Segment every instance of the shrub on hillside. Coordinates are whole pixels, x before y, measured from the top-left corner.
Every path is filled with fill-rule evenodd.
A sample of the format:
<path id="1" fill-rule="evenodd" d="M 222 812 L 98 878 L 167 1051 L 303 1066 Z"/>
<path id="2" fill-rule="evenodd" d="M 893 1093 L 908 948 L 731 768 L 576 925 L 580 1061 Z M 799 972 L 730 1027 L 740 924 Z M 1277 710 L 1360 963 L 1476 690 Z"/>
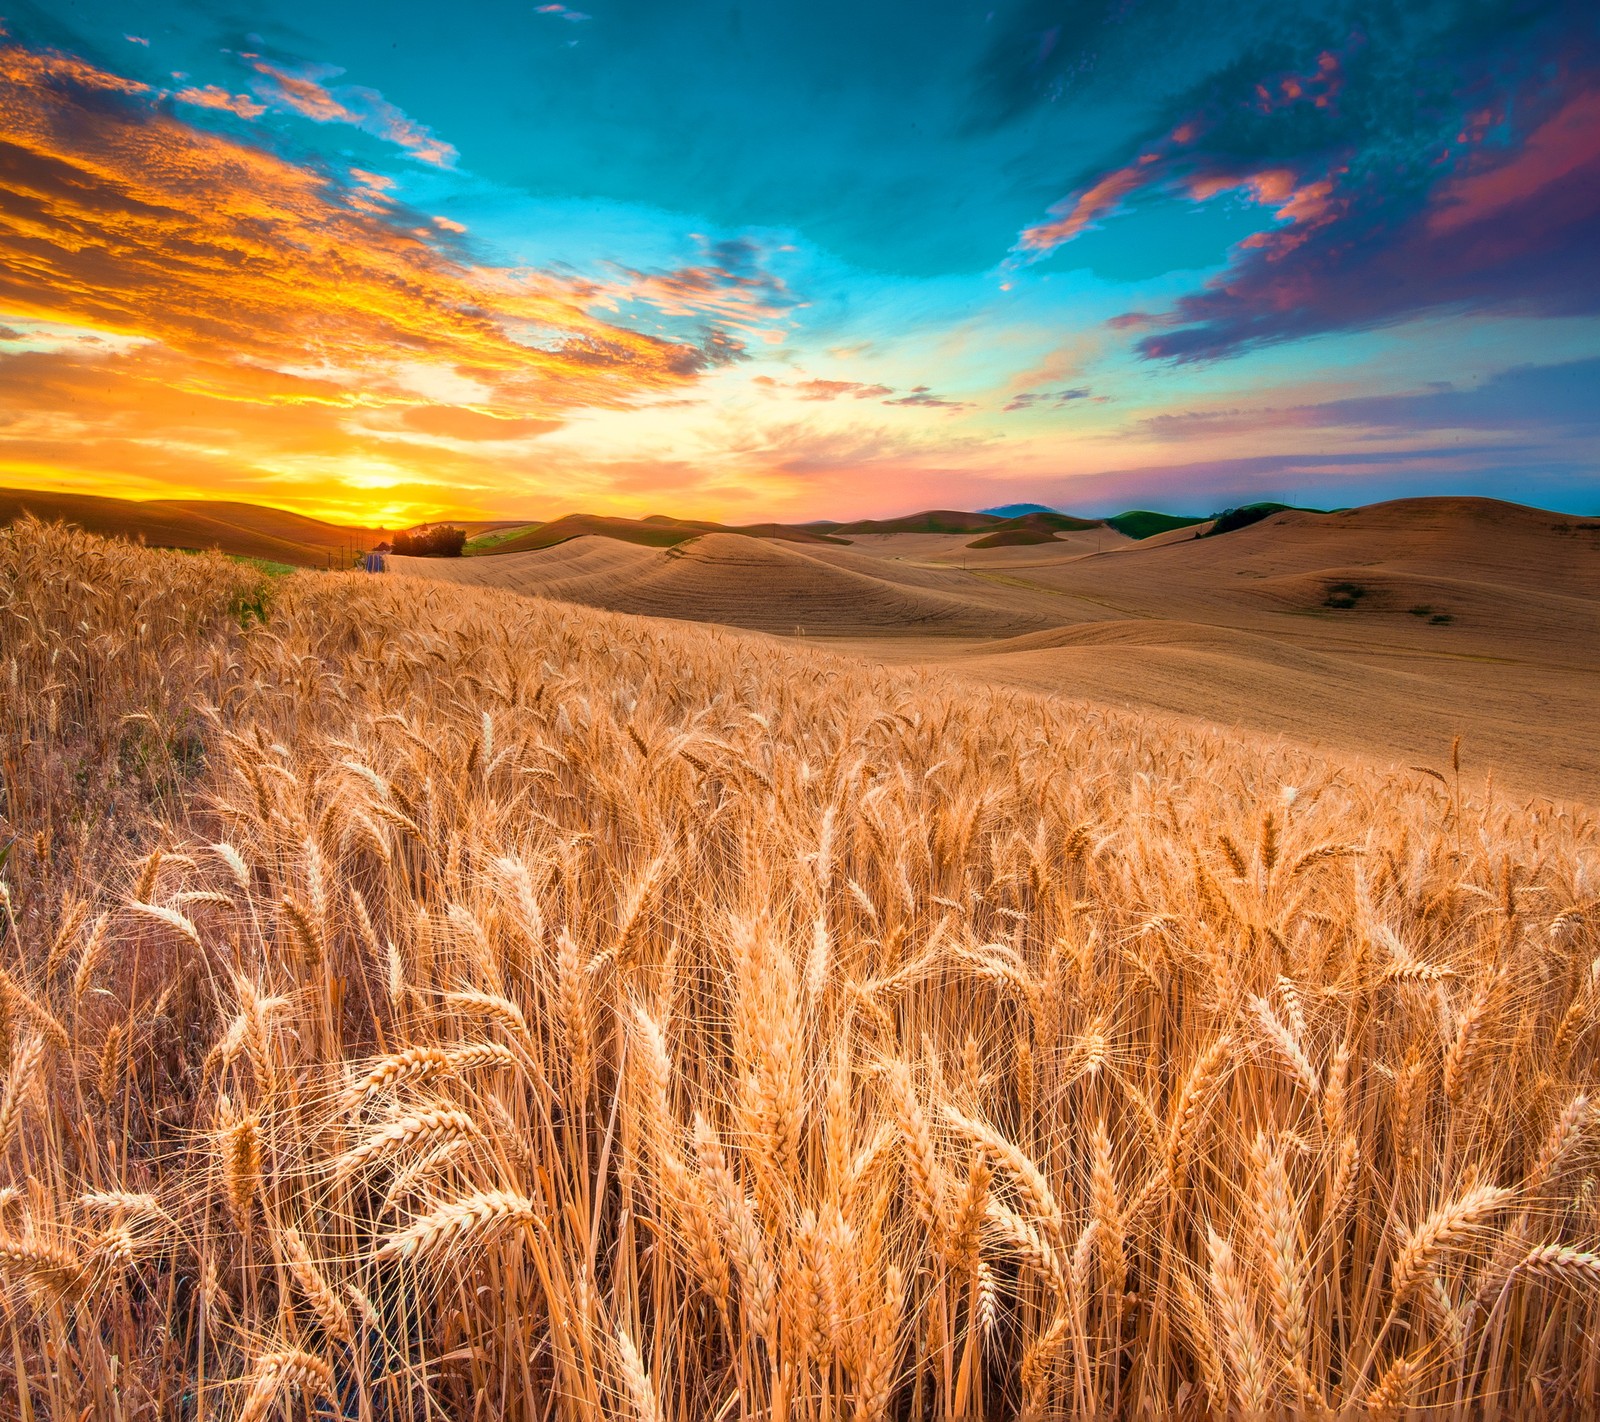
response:
<path id="1" fill-rule="evenodd" d="M 465 530 L 446 524 L 421 525 L 416 528 L 398 533 L 394 539 L 394 552 L 401 556 L 458 557 L 462 555 L 467 536 Z"/>
<path id="2" fill-rule="evenodd" d="M 1200 537 L 1216 536 L 1248 527 L 1265 519 L 1276 513 L 1284 511 L 1290 506 L 1279 503 L 1263 502 L 1224 510 L 1214 515 L 1212 527 L 1195 536 Z"/>

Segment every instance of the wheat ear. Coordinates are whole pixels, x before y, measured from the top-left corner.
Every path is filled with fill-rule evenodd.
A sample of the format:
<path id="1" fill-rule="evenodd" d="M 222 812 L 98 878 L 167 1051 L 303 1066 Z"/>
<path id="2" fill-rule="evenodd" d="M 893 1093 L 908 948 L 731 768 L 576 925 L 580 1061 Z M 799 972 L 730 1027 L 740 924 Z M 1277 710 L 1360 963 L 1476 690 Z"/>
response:
<path id="1" fill-rule="evenodd" d="M 525 1197 L 511 1192 L 497 1190 L 478 1193 L 450 1202 L 415 1220 L 409 1226 L 386 1237 L 375 1257 L 382 1259 L 396 1258 L 418 1262 L 437 1258 L 448 1251 L 487 1237 L 518 1224 L 532 1224 L 536 1217 L 532 1202 Z"/>

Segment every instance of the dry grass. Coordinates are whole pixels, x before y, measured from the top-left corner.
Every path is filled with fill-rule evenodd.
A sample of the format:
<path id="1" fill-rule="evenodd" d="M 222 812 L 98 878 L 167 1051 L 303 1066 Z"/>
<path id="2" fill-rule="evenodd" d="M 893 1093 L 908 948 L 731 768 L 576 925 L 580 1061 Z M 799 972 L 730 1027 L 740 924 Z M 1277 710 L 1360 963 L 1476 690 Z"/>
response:
<path id="1" fill-rule="evenodd" d="M 0 535 L 0 741 L 8 838 L 0 1043 L 0 1407 L 28 1417 L 411 1417 L 861 1418 L 1275 1414 L 1578 1415 L 1600 1390 L 1596 1092 L 1600 843 L 1587 817 L 1463 800 L 1453 777 L 1357 775 L 1300 754 L 731 637 L 469 589 L 359 576 L 288 579 L 261 626 L 231 612 L 254 591 L 222 560 L 172 558 L 25 523 Z"/>

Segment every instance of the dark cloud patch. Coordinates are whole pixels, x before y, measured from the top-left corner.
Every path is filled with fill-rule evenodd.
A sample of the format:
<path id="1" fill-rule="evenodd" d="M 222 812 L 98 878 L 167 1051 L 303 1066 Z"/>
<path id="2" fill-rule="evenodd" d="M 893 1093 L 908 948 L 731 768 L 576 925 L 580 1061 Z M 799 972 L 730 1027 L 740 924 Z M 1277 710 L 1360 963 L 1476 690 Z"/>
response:
<path id="1" fill-rule="evenodd" d="M 757 284 L 764 284 L 773 289 L 781 289 L 781 283 L 776 283 L 763 268 L 763 249 L 751 238 L 741 237 L 712 242 L 703 240 L 702 245 L 707 262 L 730 279 L 756 280 Z"/>
<path id="2" fill-rule="evenodd" d="M 1370 188 L 1334 192 L 1317 218 L 1273 234 L 1216 283 L 1179 301 L 1169 319 L 1174 328 L 1146 335 L 1137 348 L 1146 356 L 1183 361 L 1216 358 L 1256 345 L 1338 330 L 1385 325 L 1429 310 L 1454 309 L 1552 317 L 1594 314 L 1600 304 L 1600 92 L 1600 87 L 1577 96 L 1525 139 L 1519 151 L 1490 166 L 1465 165 L 1461 175 L 1409 210 Z"/>
<path id="3" fill-rule="evenodd" d="M 1016 395 L 1003 407 L 1005 412 L 1014 412 L 1042 406 L 1062 406 L 1072 402 L 1091 398 L 1092 392 L 1087 386 L 1052 391 L 1024 392 Z"/>
<path id="4" fill-rule="evenodd" d="M 1270 30 L 1171 99 L 1121 166 L 1088 173 L 1047 218 L 1022 232 L 1014 261 L 1035 260 L 1086 233 L 1134 201 L 1205 202 L 1230 192 L 1271 211 L 1270 226 L 1238 243 L 1227 272 L 1162 315 L 1131 313 L 1118 325 L 1149 324 L 1140 353 L 1173 362 L 1213 359 L 1258 345 L 1336 330 L 1377 326 L 1441 308 L 1566 316 L 1600 311 L 1600 74 L 1600 28 L 1590 7 L 1563 0 L 1460 0 L 1408 8 L 1355 3 L 1284 14 Z"/>
<path id="5" fill-rule="evenodd" d="M 914 386 L 908 394 L 894 398 L 882 400 L 883 404 L 891 406 L 905 406 L 948 409 L 955 410 L 970 408 L 969 403 L 944 399 L 934 395 L 927 385 Z"/>
<path id="6" fill-rule="evenodd" d="M 731 365 L 749 359 L 748 347 L 742 339 L 722 328 L 712 327 L 706 330 L 699 348 L 708 367 L 718 367 Z"/>
<path id="7" fill-rule="evenodd" d="M 1205 40 L 1207 29 L 1228 34 L 1236 26 L 1258 29 L 1268 18 L 1266 7 L 1252 4 L 1212 7 L 1188 6 L 1172 0 L 1023 0 L 1009 5 L 996 4 L 986 27 L 987 42 L 972 72 L 973 109 L 970 122 L 977 129 L 1014 121 L 1037 106 L 1102 92 L 1135 66 L 1148 78 L 1173 70 L 1191 58 L 1194 44 Z"/>

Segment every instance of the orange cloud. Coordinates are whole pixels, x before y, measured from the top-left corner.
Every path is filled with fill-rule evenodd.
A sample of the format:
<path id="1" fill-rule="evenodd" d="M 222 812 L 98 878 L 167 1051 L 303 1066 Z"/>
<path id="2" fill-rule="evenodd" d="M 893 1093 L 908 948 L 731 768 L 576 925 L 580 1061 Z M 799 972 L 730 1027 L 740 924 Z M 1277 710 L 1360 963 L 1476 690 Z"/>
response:
<path id="1" fill-rule="evenodd" d="M 1158 155 L 1147 152 L 1135 163 L 1109 173 L 1077 196 L 1051 207 L 1051 220 L 1029 226 L 1019 235 L 1017 250 L 1031 252 L 1048 253 L 1079 235 L 1097 221 L 1118 210 L 1126 198 L 1147 184 L 1149 180 L 1146 168 Z"/>
<path id="2" fill-rule="evenodd" d="M 232 113 L 241 118 L 253 120 L 266 112 L 266 106 L 244 95 L 235 95 L 216 85 L 207 85 L 203 87 L 189 87 L 176 91 L 173 96 L 178 101 L 198 107 Z"/>
<path id="3" fill-rule="evenodd" d="M 141 90 L 74 59 L 0 47 L 0 120 L 15 162 L 7 211 L 0 218 L 0 306 L 13 315 L 63 321 L 268 365 L 316 366 L 344 372 L 357 385 L 399 361 L 428 359 L 551 408 L 625 399 L 644 388 L 677 385 L 698 366 L 696 349 L 629 330 L 588 315 L 589 286 L 550 277 L 469 267 L 414 235 L 418 223 L 376 191 L 223 136 L 199 130 L 149 104 L 81 103 L 86 94 L 138 94 Z"/>
<path id="4" fill-rule="evenodd" d="M 71 56 L 0 42 L 0 132 L 8 160 L 7 200 L 0 212 L 0 319 L 23 348 L 0 358 L 0 468 L 10 482 L 145 480 L 162 492 L 231 492 L 328 512 L 352 502 L 387 508 L 391 492 L 446 484 L 459 503 L 485 494 L 505 477 L 469 448 L 486 440 L 537 438 L 580 407 L 625 407 L 682 390 L 719 356 L 698 346 L 645 334 L 594 314 L 599 288 L 577 279 L 472 266 L 422 217 L 401 207 L 376 175 L 332 172 L 188 123 L 161 94 Z"/>

